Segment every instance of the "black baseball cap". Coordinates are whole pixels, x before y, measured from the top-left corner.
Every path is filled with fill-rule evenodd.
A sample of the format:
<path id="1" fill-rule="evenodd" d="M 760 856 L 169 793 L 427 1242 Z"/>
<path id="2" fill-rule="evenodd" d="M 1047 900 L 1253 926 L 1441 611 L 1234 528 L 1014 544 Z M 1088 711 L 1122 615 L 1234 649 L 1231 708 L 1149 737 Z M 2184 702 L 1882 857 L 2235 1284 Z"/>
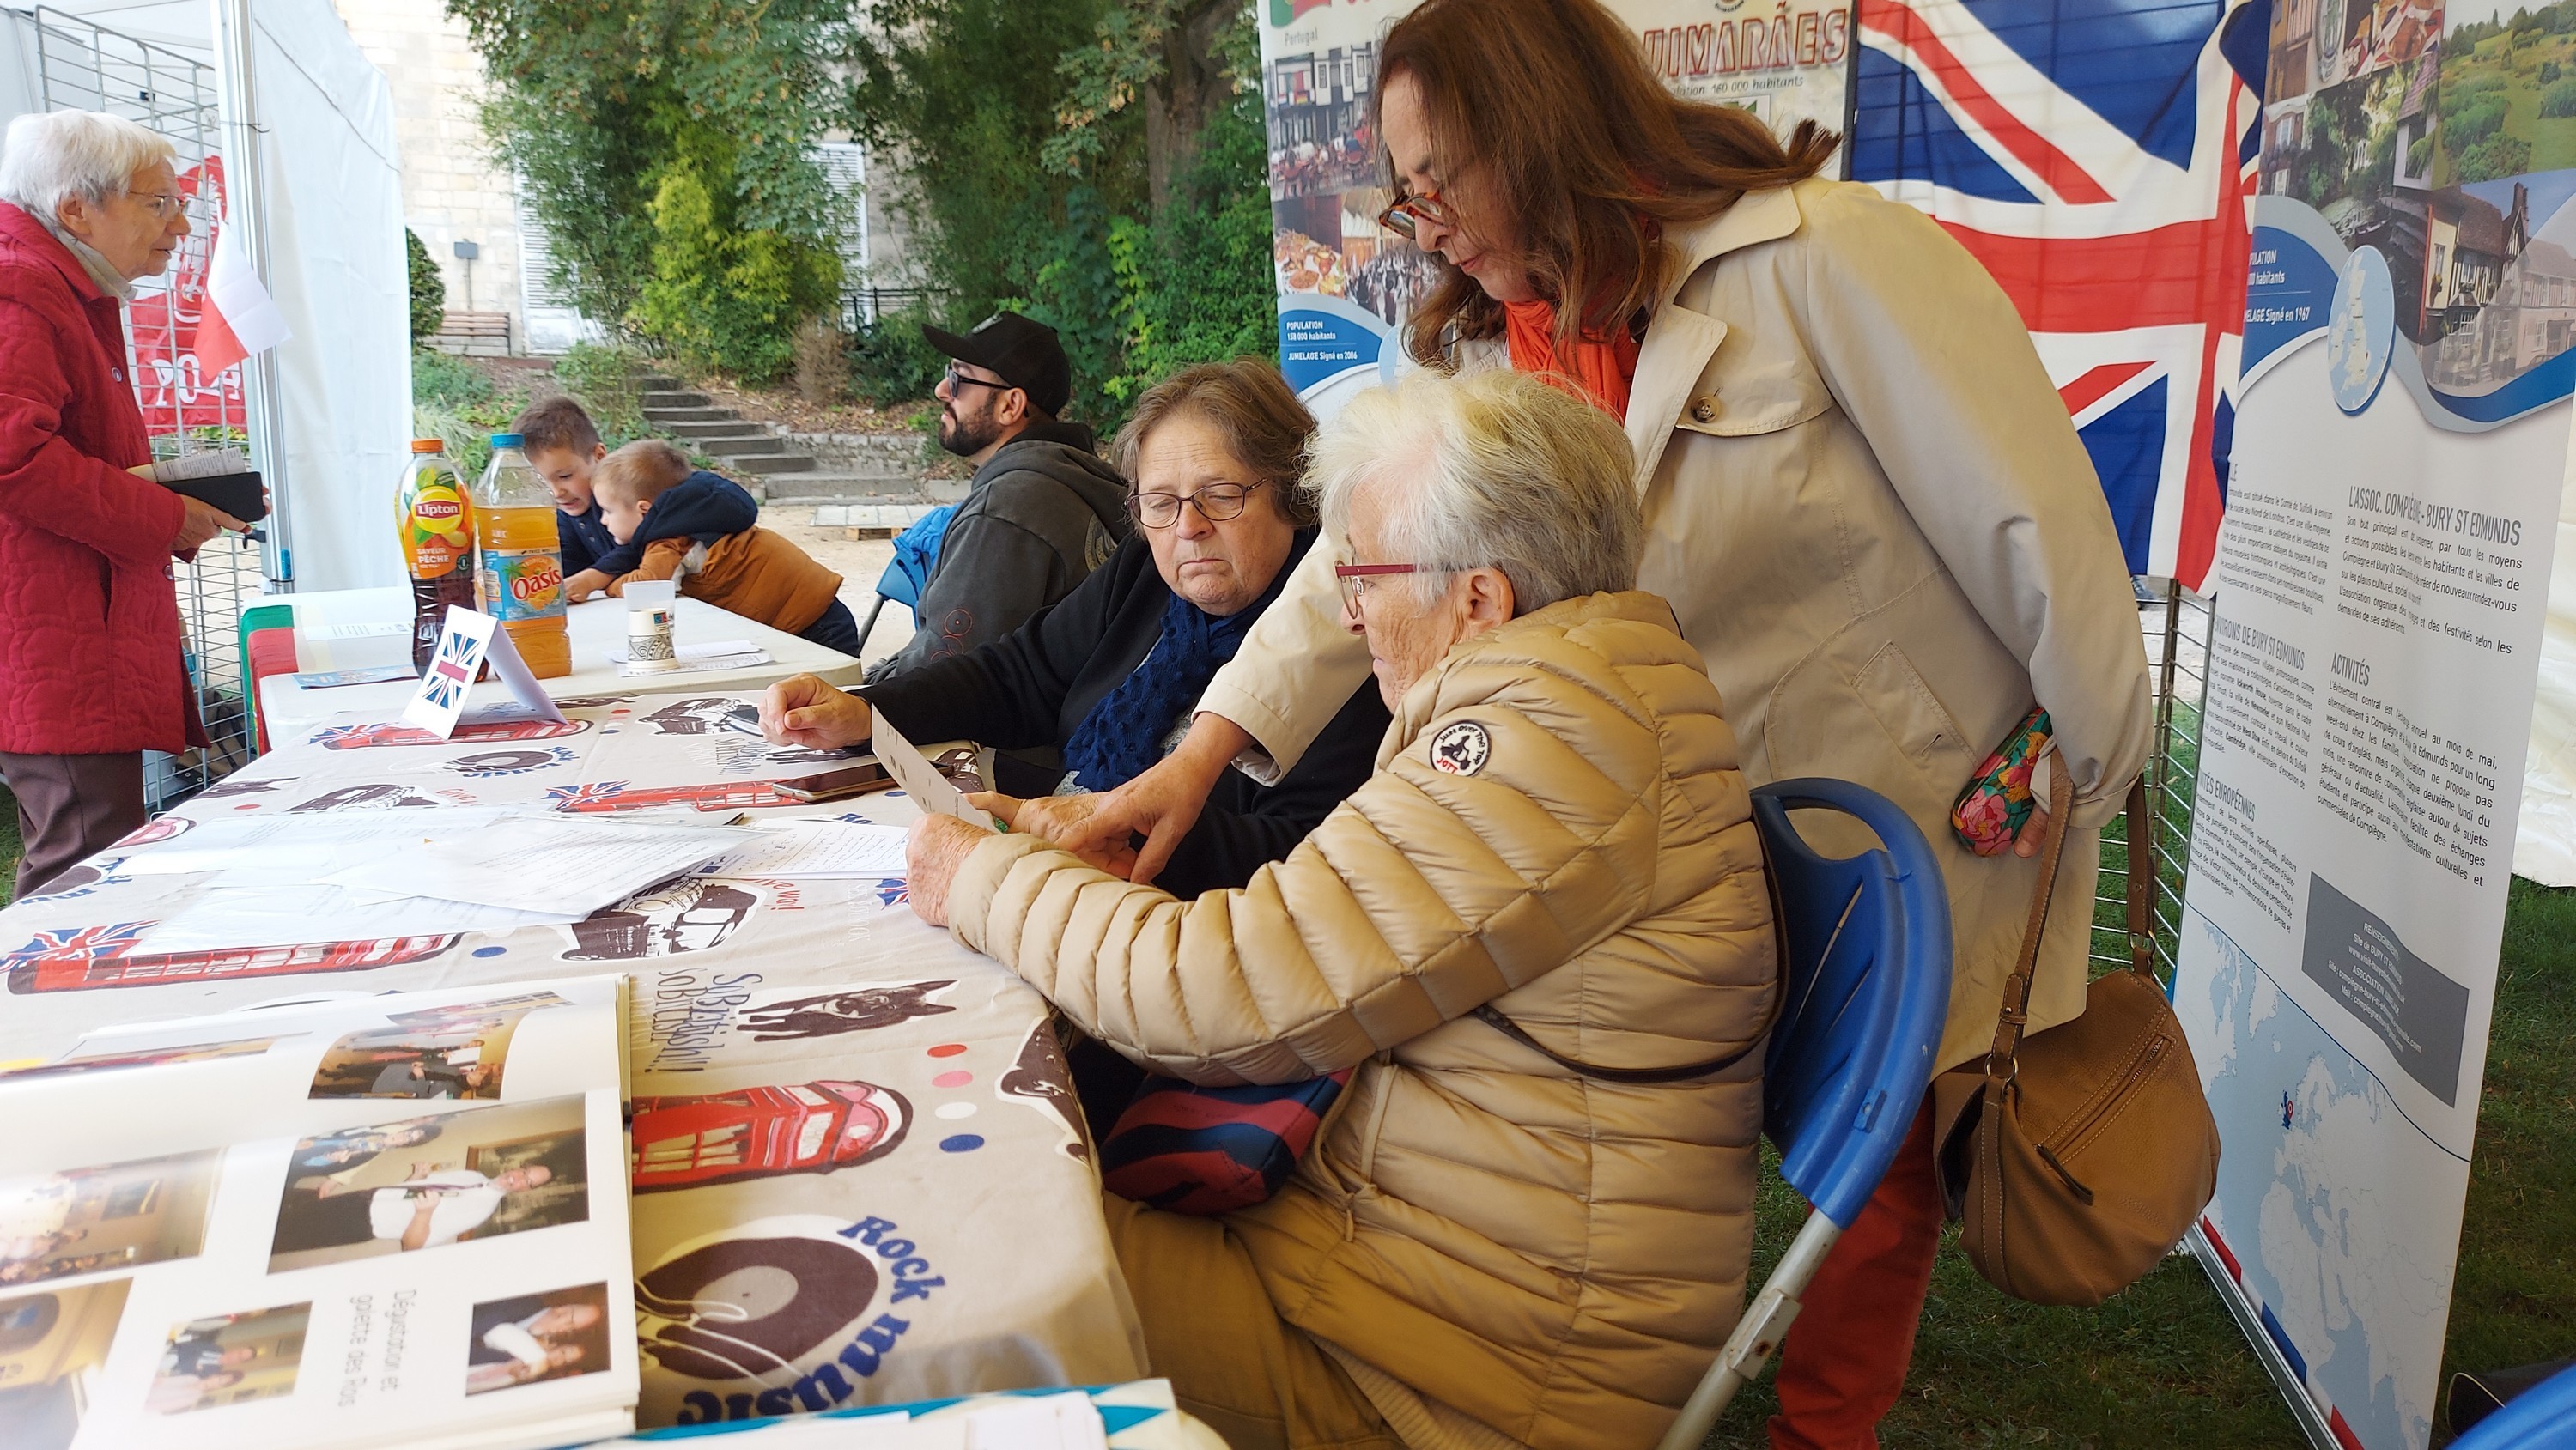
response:
<path id="1" fill-rule="evenodd" d="M 990 370 L 1013 387 L 1023 390 L 1037 409 L 1051 416 L 1061 415 L 1071 395 L 1070 367 L 1055 329 L 1020 314 L 1008 311 L 994 314 L 963 336 L 928 324 L 922 329 L 925 340 L 951 358 Z"/>

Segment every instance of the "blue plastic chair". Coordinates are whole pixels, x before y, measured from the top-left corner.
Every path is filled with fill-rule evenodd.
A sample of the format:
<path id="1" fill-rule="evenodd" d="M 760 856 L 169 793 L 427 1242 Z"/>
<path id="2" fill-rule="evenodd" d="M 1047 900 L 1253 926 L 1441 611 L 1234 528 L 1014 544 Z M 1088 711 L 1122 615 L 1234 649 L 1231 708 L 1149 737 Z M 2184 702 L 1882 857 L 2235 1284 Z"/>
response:
<path id="1" fill-rule="evenodd" d="M 1854 783 L 1803 777 L 1755 789 L 1752 805 L 1781 907 L 1788 954 L 1782 1010 L 1767 1047 L 1764 1099 L 1765 1131 L 1782 1154 L 1782 1175 L 1815 1209 L 1660 1444 L 1659 1450 L 1697 1450 L 1736 1391 L 1759 1374 L 1795 1319 L 1801 1295 L 1830 1248 L 1871 1197 L 1906 1135 L 1928 1084 L 1949 1001 L 1952 934 L 1946 890 L 1936 859 L 1915 824 L 1884 797 Z M 1859 820 L 1883 846 L 1850 858 L 1828 858 L 1811 849 L 1790 821 L 1790 810 L 1836 810 Z"/>
<path id="2" fill-rule="evenodd" d="M 2452 1442 L 2452 1450 L 2539 1450 L 2576 1444 L 2576 1369 L 2563 1371 L 2506 1402 Z"/>
<path id="3" fill-rule="evenodd" d="M 918 607 L 929 576 L 937 562 L 946 530 L 958 506 L 950 503 L 934 509 L 893 537 L 894 556 L 876 584 L 877 600 L 858 633 L 863 645 L 872 632 L 879 615 L 888 602 L 899 603 L 914 611 L 916 628 L 919 624 Z"/>

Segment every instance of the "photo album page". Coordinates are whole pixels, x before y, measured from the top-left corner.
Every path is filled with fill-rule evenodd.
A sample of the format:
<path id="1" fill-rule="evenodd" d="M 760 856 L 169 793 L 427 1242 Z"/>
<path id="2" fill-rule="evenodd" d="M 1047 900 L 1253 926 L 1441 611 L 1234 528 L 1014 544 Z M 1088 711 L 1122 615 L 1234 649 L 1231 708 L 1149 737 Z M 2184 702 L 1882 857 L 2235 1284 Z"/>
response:
<path id="1" fill-rule="evenodd" d="M 63 1058 L 0 1070 L 0 1425 L 12 1450 L 89 1450 L 159 1443 L 218 1450 L 381 1445 L 394 1425 L 407 1446 L 500 1450 L 568 1444 L 631 1431 L 637 1388 L 623 1130 L 624 976 L 426 992 L 327 996 L 216 1016 L 94 1031 Z"/>

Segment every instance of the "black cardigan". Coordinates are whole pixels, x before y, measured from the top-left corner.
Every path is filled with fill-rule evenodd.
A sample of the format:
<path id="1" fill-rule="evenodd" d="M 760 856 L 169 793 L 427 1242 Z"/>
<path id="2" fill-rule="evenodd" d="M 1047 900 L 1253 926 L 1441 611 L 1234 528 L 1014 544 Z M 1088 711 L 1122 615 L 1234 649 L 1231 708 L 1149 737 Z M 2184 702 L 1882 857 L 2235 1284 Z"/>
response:
<path id="1" fill-rule="evenodd" d="M 936 659 L 855 692 L 916 742 L 967 739 L 1005 751 L 1060 750 L 1099 700 L 1140 666 L 1159 636 L 1170 595 L 1143 537 L 1131 537 L 1077 588 L 1006 636 L 968 652 Z M 1239 771 L 1227 770 L 1156 884 L 1184 899 L 1211 889 L 1242 886 L 1263 863 L 1282 858 L 1371 774 L 1390 718 L 1373 677 L 1362 685 L 1278 785 L 1264 788 Z M 1060 776 L 1003 758 L 1001 787 L 1016 794 L 1048 794 Z M 1252 611 L 1267 609 L 1317 534 L 1312 527 L 1298 530 L 1290 555 Z M 1018 763 L 1020 780 L 1006 773 Z"/>

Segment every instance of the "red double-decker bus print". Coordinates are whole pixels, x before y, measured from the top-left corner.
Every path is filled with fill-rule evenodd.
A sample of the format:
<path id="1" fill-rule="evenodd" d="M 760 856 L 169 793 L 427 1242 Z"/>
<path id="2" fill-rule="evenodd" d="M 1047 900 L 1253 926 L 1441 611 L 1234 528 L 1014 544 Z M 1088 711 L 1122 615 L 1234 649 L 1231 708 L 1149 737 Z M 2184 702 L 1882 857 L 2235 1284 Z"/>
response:
<path id="1" fill-rule="evenodd" d="M 16 995 L 155 986 L 223 979 L 361 971 L 424 962 L 439 956 L 462 939 L 458 934 L 400 937 L 358 941 L 168 953 L 138 953 L 133 950 L 152 923 L 144 922 L 37 933 L 32 941 L 0 957 L 9 993 Z"/>
<path id="2" fill-rule="evenodd" d="M 827 1173 L 875 1161 L 899 1145 L 909 1129 L 911 1105 L 894 1090 L 861 1081 L 820 1080 L 802 1084 L 759 1086 L 700 1096 L 640 1097 L 634 1101 L 632 1188 L 641 1194 L 798 1173 Z"/>
<path id="3" fill-rule="evenodd" d="M 701 811 L 758 808 L 806 804 L 775 789 L 772 781 L 742 781 L 663 787 L 635 788 L 618 781 L 549 788 L 546 795 L 559 813 L 608 814 L 687 804 Z"/>

